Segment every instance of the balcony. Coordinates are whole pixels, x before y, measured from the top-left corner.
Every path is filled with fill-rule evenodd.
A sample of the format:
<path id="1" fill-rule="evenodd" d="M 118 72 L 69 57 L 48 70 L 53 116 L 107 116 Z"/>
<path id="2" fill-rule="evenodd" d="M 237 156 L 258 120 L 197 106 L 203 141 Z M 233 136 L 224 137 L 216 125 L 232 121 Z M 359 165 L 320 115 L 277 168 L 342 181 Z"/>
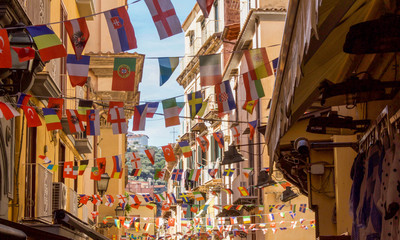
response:
<path id="1" fill-rule="evenodd" d="M 87 137 L 85 132 L 81 132 L 76 134 L 75 135 L 75 147 L 77 151 L 81 154 L 85 154 L 92 153 L 93 149 L 92 144 Z"/>
<path id="2" fill-rule="evenodd" d="M 56 97 L 60 96 L 61 92 L 59 87 L 49 72 L 43 72 L 45 71 L 38 73 L 32 86 L 31 90 L 34 95 L 50 97 Z"/>
<path id="3" fill-rule="evenodd" d="M 214 127 L 219 124 L 220 124 L 220 121 L 216 121 L 220 119 L 218 115 L 218 106 L 216 102 L 210 97 L 214 97 L 212 96 L 211 95 L 208 99 L 208 103 L 204 114 L 204 118 L 208 120 L 210 120 L 211 126 Z"/>
<path id="4" fill-rule="evenodd" d="M 79 14 L 81 17 L 85 16 L 89 16 L 91 17 L 86 17 L 87 20 L 92 20 L 94 19 L 92 15 L 95 13 L 94 3 L 93 0 L 76 0 L 76 3 L 78 8 Z"/>
<path id="5" fill-rule="evenodd" d="M 239 205 L 237 204 L 244 205 L 257 204 L 258 197 L 254 195 L 254 189 L 250 188 L 249 184 L 248 179 L 244 178 L 242 174 L 241 174 L 235 178 L 232 183 L 232 188 L 233 192 L 232 199 L 234 204 Z M 241 195 L 238 190 L 238 187 L 244 187 L 248 190 L 249 194 L 249 196 L 241 196 Z M 245 210 L 249 210 L 251 209 L 247 209 Z"/>
<path id="6" fill-rule="evenodd" d="M 195 118 L 197 119 L 192 120 L 191 123 L 191 127 L 192 125 L 191 130 L 194 132 L 198 132 L 200 133 L 207 129 L 207 127 L 204 122 L 204 120 L 202 120 Z"/>

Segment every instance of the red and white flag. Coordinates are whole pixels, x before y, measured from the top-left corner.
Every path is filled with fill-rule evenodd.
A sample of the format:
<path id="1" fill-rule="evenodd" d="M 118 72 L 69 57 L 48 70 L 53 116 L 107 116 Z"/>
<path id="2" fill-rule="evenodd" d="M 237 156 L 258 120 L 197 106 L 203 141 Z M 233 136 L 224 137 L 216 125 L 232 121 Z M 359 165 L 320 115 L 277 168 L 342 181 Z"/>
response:
<path id="1" fill-rule="evenodd" d="M 122 108 L 124 107 L 124 103 L 122 102 L 110 101 L 109 104 L 109 110 L 107 118 L 107 120 L 109 123 L 111 119 L 110 110 L 110 109 L 115 108 Z"/>
<path id="2" fill-rule="evenodd" d="M 13 107 L 8 103 L 0 102 L 0 118 L 6 118 L 4 119 L 8 120 L 14 117 L 19 116 L 20 116 L 19 112 Z"/>
<path id="3" fill-rule="evenodd" d="M 41 121 L 37 113 L 33 107 L 28 106 L 24 105 L 25 106 L 21 106 L 21 107 L 23 110 L 27 120 L 27 126 L 30 127 L 37 127 L 42 125 Z"/>
<path id="4" fill-rule="evenodd" d="M 84 131 L 84 128 L 82 123 L 79 119 L 79 114 L 77 110 L 69 109 L 66 110 L 67 118 L 68 122 L 70 131 L 72 133 L 80 132 Z"/>
<path id="5" fill-rule="evenodd" d="M 208 18 L 210 12 L 213 4 L 215 0 L 197 0 L 198 5 L 199 3 L 200 8 L 202 11 L 205 18 Z"/>
<path id="6" fill-rule="evenodd" d="M 78 176 L 74 175 L 73 166 L 74 168 L 74 162 L 72 161 L 68 161 L 70 162 L 64 162 L 63 177 L 66 178 L 70 178 L 77 179 L 75 178 Z"/>
<path id="7" fill-rule="evenodd" d="M 166 162 L 171 162 L 176 161 L 176 160 L 173 150 L 172 145 L 168 144 L 170 145 L 162 146 L 162 148 Z"/>
<path id="8" fill-rule="evenodd" d="M 140 169 L 141 167 L 141 160 L 140 158 L 136 158 L 131 160 L 131 164 L 133 169 Z"/>
<path id="9" fill-rule="evenodd" d="M 206 152 L 208 150 L 209 146 L 209 139 L 208 141 L 207 136 L 204 135 L 204 136 L 197 137 L 196 139 L 200 146 L 203 152 Z"/>
<path id="10" fill-rule="evenodd" d="M 182 32 L 181 24 L 177 16 L 173 5 L 170 0 L 144 0 L 152 16 L 154 22 L 159 33 L 160 39 L 163 39 L 177 34 Z"/>
<path id="11" fill-rule="evenodd" d="M 6 29 L 0 29 L 0 60 L 1 58 L 0 64 L 0 68 L 11 68 L 12 66 L 12 61 L 10 44 L 7 31 Z"/>
<path id="12" fill-rule="evenodd" d="M 89 37 L 89 32 L 86 21 L 85 17 L 81 17 L 83 18 L 74 19 L 69 21 L 64 22 L 64 24 L 70 39 L 76 55 L 77 60 L 81 59 L 81 56 Z"/>
<path id="13" fill-rule="evenodd" d="M 110 117 L 111 117 L 110 121 L 112 125 L 113 133 L 114 134 L 126 134 L 128 129 L 128 128 L 125 117 L 124 110 L 123 108 L 112 108 L 108 111 L 110 111 Z"/>
<path id="14" fill-rule="evenodd" d="M 16 52 L 18 56 L 19 62 L 24 62 L 35 58 L 35 50 L 33 48 L 29 47 L 16 47 L 12 46 L 12 49 Z"/>
<path id="15" fill-rule="evenodd" d="M 236 144 L 240 144 L 240 133 L 237 126 L 233 127 L 231 127 L 232 134 L 235 139 L 236 143 Z"/>
<path id="16" fill-rule="evenodd" d="M 147 149 L 146 148 L 145 153 L 149 159 L 152 164 L 154 165 L 155 155 L 155 150 L 153 149 Z"/>

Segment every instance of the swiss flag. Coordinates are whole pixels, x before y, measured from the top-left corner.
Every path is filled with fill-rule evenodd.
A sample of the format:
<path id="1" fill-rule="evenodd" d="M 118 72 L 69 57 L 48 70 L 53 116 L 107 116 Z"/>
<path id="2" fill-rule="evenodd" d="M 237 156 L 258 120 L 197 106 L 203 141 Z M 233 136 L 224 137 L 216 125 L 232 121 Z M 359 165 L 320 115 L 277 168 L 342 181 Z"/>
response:
<path id="1" fill-rule="evenodd" d="M 0 68 L 10 68 L 12 67 L 12 63 L 11 50 L 9 41 L 8 34 L 6 29 L 0 29 L 0 60 L 1 58 L 0 64 Z"/>
<path id="2" fill-rule="evenodd" d="M 170 207 L 170 204 L 166 201 L 165 200 L 162 204 L 162 211 L 169 211 Z"/>
<path id="3" fill-rule="evenodd" d="M 27 126 L 30 127 L 37 127 L 42 125 L 41 121 L 37 113 L 33 107 L 28 106 L 24 105 L 26 106 L 22 106 L 22 108 L 26 117 L 27 121 Z"/>
<path id="4" fill-rule="evenodd" d="M 71 178 L 76 179 L 77 176 L 73 174 L 73 168 L 74 162 L 70 161 L 69 162 L 65 162 L 64 164 L 63 177 L 66 178 Z"/>
<path id="5" fill-rule="evenodd" d="M 14 47 L 13 45 L 12 49 L 17 53 L 19 60 L 19 62 L 24 62 L 35 58 L 35 50 L 33 48 L 29 47 Z"/>
<path id="6" fill-rule="evenodd" d="M 171 144 L 170 144 L 166 146 L 162 146 L 162 148 L 164 155 L 165 159 L 167 162 L 171 162 L 176 161 L 175 155 L 174 154 L 173 149 Z"/>
<path id="7" fill-rule="evenodd" d="M 171 228 L 172 227 L 175 225 L 175 218 L 169 218 L 168 220 L 168 224 Z"/>

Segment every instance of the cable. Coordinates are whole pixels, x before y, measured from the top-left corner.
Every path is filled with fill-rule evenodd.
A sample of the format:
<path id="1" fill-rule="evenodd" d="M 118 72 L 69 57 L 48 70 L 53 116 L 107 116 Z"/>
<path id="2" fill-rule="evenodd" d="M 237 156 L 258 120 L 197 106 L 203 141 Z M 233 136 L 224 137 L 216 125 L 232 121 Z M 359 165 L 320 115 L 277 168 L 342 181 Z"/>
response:
<path id="1" fill-rule="evenodd" d="M 86 18 L 102 14 L 109 11 L 120 8 L 121 7 L 132 5 L 141 1 L 143 0 L 136 0 L 136 1 L 122 5 L 118 7 L 104 11 L 95 13 L 93 14 L 81 17 L 80 18 Z M 53 22 L 41 24 L 39 25 L 48 25 L 59 24 L 73 20 L 76 20 L 74 19 L 69 19 L 65 20 L 56 22 Z M 20 26 L 18 27 L 7 27 L 2 29 L 6 29 L 9 30 L 16 29 L 23 29 L 28 27 L 30 26 Z M 75 18 L 78 19 L 80 19 L 79 18 Z"/>

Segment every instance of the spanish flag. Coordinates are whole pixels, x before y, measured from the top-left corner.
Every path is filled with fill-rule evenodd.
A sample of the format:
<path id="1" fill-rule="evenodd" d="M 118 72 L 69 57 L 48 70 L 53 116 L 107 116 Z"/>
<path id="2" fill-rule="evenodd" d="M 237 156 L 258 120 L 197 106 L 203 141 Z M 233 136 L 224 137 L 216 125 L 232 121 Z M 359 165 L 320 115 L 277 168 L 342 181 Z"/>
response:
<path id="1" fill-rule="evenodd" d="M 248 196 L 249 194 L 248 190 L 244 187 L 238 187 L 239 193 L 240 191 L 241 196 Z"/>

